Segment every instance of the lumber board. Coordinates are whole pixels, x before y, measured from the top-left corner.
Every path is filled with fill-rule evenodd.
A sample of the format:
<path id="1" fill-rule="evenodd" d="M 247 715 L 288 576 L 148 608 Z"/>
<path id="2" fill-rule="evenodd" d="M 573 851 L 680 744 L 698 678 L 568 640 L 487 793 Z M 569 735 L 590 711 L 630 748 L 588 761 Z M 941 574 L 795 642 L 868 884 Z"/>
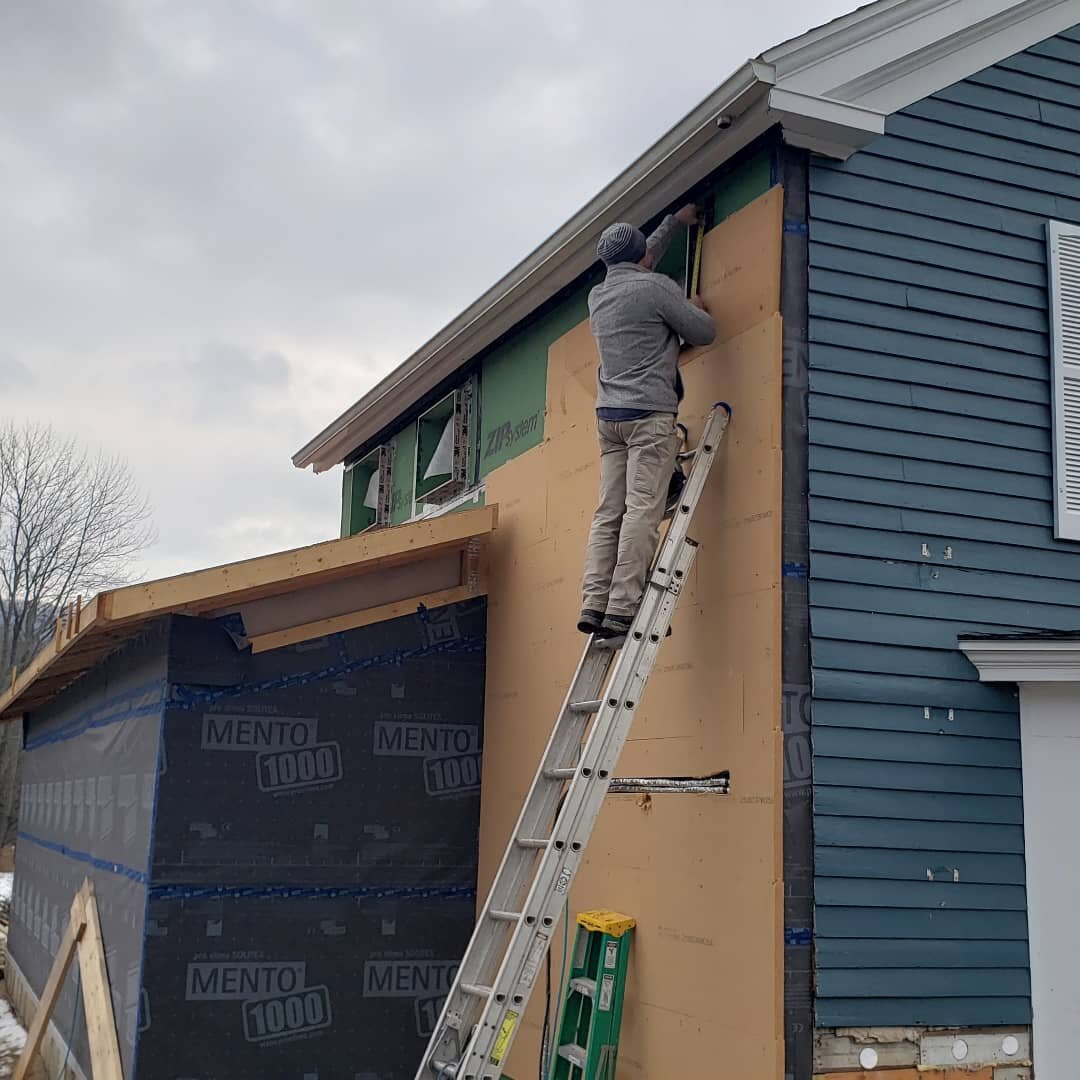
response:
<path id="1" fill-rule="evenodd" d="M 259 653 L 415 613 L 419 605 L 433 608 L 461 602 L 479 594 L 480 590 L 472 589 L 466 585 L 459 586 L 338 616 L 328 618 L 286 629 L 253 636 L 249 639 L 253 653 Z"/>
<path id="2" fill-rule="evenodd" d="M 92 883 L 87 879 L 82 890 L 85 930 L 78 944 L 82 991 L 91 1059 L 93 1080 L 124 1080 L 100 924 Z"/>
<path id="3" fill-rule="evenodd" d="M 471 538 L 494 530 L 497 519 L 497 506 L 485 506 L 395 527 L 180 575 L 112 591 L 109 619 L 113 622 L 209 603 L 216 608 L 253 598 L 267 588 L 282 592 L 298 589 L 316 581 L 329 580 L 336 571 L 354 573 L 387 565 L 391 559 L 408 559 L 449 546 L 464 545 Z"/>
<path id="4" fill-rule="evenodd" d="M 12 1080 L 26 1080 L 30 1073 L 32 1063 L 40 1047 L 61 989 L 86 928 L 86 912 L 83 889 L 73 899 L 69 921 L 62 938 L 40 1000 L 28 1033 L 26 1042 L 15 1067 Z"/>
<path id="5" fill-rule="evenodd" d="M 74 634 L 60 633 L 40 651 L 0 698 L 0 721 L 14 719 L 43 702 L 131 637 L 146 620 L 169 613 L 201 614 L 230 612 L 242 604 L 331 583 L 362 574 L 373 574 L 454 549 L 467 554 L 477 540 L 497 528 L 498 506 L 491 504 L 403 525 L 130 586 L 99 594 L 79 610 L 79 628 Z"/>

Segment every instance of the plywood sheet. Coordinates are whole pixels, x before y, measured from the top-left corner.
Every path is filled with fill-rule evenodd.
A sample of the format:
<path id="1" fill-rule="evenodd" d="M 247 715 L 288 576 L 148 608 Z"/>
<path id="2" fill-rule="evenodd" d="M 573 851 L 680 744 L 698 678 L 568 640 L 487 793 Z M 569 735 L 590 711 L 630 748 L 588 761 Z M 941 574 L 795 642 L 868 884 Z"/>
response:
<path id="1" fill-rule="evenodd" d="M 722 330 L 716 346 L 686 353 L 681 361 L 686 393 L 681 415 L 695 441 L 715 400 L 730 400 L 736 412 L 691 531 L 702 547 L 618 769 L 621 776 L 693 776 L 731 769 L 730 796 L 656 795 L 642 807 L 634 796 L 610 797 L 571 896 L 571 914 L 595 906 L 623 909 L 639 919 L 620 1057 L 619 1077 L 714 1076 L 719 1048 L 731 1073 L 769 1080 L 782 1074 L 782 948 L 780 666 L 780 415 L 782 347 L 778 313 L 781 194 L 773 191 L 711 231 L 704 245 L 703 292 Z M 575 631 L 585 539 L 599 492 L 595 423 L 596 348 L 585 322 L 550 346 L 545 442 L 487 477 L 487 500 L 500 506 L 499 527 L 490 540 L 487 679 L 480 871 L 481 895 L 490 883 L 585 640 Z M 535 1073 L 542 1007 L 534 1002 L 507 1071 L 518 1077 Z"/>
<path id="2" fill-rule="evenodd" d="M 717 340 L 727 340 L 760 323 L 777 310 L 780 285 L 783 198 L 783 188 L 775 186 L 706 234 L 703 245 L 700 290 L 707 301 L 717 298 L 719 303 L 709 305 L 717 323 Z"/>

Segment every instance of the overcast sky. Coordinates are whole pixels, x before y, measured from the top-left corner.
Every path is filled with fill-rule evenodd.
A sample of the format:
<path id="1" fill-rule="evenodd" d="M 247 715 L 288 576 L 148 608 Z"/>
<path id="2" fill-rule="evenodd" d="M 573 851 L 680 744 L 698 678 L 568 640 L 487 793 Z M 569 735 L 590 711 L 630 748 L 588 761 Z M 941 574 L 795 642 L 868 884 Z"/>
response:
<path id="1" fill-rule="evenodd" d="M 854 6 L 826 0 L 732 4 L 710 0 L 384 0 L 0 0 L 0 418 L 41 420 L 126 458 L 154 504 L 159 538 L 141 572 L 159 576 L 336 536 L 341 469 L 318 477 L 292 467 L 291 454 L 538 244 L 747 58 Z"/>

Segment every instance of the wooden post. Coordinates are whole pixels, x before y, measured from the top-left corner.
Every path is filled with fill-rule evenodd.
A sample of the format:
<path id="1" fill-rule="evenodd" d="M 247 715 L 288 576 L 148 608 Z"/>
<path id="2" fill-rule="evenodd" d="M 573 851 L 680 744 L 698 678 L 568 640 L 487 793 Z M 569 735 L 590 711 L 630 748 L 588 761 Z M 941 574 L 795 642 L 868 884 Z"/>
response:
<path id="1" fill-rule="evenodd" d="M 78 949 L 82 991 L 90 1049 L 93 1080 L 122 1080 L 122 1070 L 100 925 L 92 881 L 87 878 L 73 900 L 70 918 L 29 1030 L 26 1043 L 14 1070 L 13 1080 L 26 1080 L 34 1056 L 39 1049 L 65 978 Z M 69 1041 L 75 1037 L 73 1031 L 67 1035 Z"/>

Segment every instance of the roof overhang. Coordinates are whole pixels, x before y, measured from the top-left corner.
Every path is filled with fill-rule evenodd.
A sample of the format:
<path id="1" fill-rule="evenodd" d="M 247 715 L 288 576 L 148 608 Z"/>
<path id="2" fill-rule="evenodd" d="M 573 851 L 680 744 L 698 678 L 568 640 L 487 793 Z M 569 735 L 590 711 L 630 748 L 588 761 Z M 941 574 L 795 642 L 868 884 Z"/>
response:
<path id="1" fill-rule="evenodd" d="M 771 124 L 765 104 L 772 77 L 770 66 L 751 60 L 737 72 L 527 258 L 293 456 L 293 465 L 322 472 L 341 462 L 347 454 L 395 420 L 404 411 L 554 295 L 574 281 L 594 263 L 596 236 L 610 222 L 621 219 L 645 221 L 662 211 L 673 200 L 763 133 Z"/>
<path id="2" fill-rule="evenodd" d="M 538 249 L 295 454 L 293 465 L 322 472 L 341 462 L 354 449 L 378 435 L 448 377 L 586 271 L 595 261 L 595 237 L 614 220 L 648 221 L 775 124 L 790 144 L 843 160 L 883 134 L 887 116 L 1079 22 L 1080 0 L 879 0 L 768 51 L 742 67 Z"/>
<path id="3" fill-rule="evenodd" d="M 0 721 L 12 720 L 40 707 L 136 635 L 151 620 L 167 614 L 212 617 L 235 613 L 242 617 L 244 634 L 234 636 L 238 646 L 261 652 L 415 612 L 420 604 L 434 608 L 485 593 L 484 538 L 497 526 L 497 506 L 491 505 L 404 525 L 104 592 L 84 606 L 72 607 L 58 623 L 54 637 L 0 697 Z"/>
<path id="4" fill-rule="evenodd" d="M 1080 637 L 1064 637 L 1056 639 L 1040 635 L 1031 637 L 966 639 L 960 641 L 959 647 L 978 670 L 981 682 L 1069 682 L 1080 681 Z"/>

